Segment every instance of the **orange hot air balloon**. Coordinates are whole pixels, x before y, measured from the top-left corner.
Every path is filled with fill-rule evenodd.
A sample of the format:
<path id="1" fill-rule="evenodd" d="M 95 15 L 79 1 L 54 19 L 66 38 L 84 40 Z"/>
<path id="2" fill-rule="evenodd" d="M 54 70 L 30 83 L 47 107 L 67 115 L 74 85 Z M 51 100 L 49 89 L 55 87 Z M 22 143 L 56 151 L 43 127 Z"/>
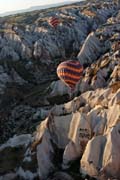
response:
<path id="1" fill-rule="evenodd" d="M 49 23 L 52 27 L 58 27 L 56 26 L 60 23 L 59 18 L 55 17 L 51 17 Z"/>
<path id="2" fill-rule="evenodd" d="M 65 61 L 59 64 L 57 68 L 57 74 L 60 79 L 68 86 L 72 89 L 74 89 L 76 85 L 82 76 L 83 74 L 83 67 L 80 63 L 79 61 L 71 60 L 67 60 L 69 61 Z"/>

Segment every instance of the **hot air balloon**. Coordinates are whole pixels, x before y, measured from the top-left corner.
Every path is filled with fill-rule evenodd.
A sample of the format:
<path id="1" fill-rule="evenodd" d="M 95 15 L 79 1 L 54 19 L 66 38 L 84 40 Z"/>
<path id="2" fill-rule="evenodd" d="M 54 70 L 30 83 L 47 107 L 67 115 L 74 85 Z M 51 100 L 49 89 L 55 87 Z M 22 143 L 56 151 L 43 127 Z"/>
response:
<path id="1" fill-rule="evenodd" d="M 55 28 L 55 26 L 56 28 L 59 23 L 60 23 L 59 18 L 55 17 L 51 17 L 49 23 L 51 26 Z"/>
<path id="2" fill-rule="evenodd" d="M 71 60 L 67 60 L 69 61 L 65 61 L 59 64 L 57 68 L 57 74 L 60 79 L 68 86 L 69 86 L 71 90 L 74 90 L 76 85 L 82 76 L 83 74 L 83 67 L 80 63 L 79 61 Z"/>

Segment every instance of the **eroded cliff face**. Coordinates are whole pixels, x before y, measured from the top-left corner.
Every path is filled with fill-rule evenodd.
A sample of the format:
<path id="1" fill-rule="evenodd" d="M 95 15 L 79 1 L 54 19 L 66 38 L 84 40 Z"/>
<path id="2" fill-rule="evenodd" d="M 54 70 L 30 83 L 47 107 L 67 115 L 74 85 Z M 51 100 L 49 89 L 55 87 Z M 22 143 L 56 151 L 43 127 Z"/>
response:
<path id="1" fill-rule="evenodd" d="M 97 59 L 104 50 L 98 47 L 103 45 L 98 43 L 96 38 L 93 36 L 88 37 L 89 41 L 86 38 L 87 36 L 91 31 L 95 31 L 99 25 L 105 23 L 109 17 L 118 12 L 119 7 L 117 3 L 112 2 L 101 2 L 103 1 L 94 3 L 94 2 L 89 3 L 82 2 L 67 6 L 54 9 L 50 9 L 38 11 L 26 14 L 11 16 L 0 18 L 0 63 L 3 69 L 8 76 L 13 76 L 12 82 L 23 83 L 23 81 L 15 81 L 14 78 L 15 76 L 12 70 L 16 71 L 17 76 L 21 76 L 21 79 L 24 79 L 26 83 L 40 83 L 44 75 L 47 79 L 53 72 L 55 76 L 55 69 L 59 62 L 63 61 L 68 58 L 76 57 L 78 54 L 78 58 L 82 64 L 88 64 L 92 61 Z M 49 18 L 54 15 L 58 17 L 61 23 L 55 28 L 49 24 Z M 89 50 L 85 47 L 90 45 L 95 50 L 91 55 Z M 27 78 L 25 72 L 25 71 L 29 72 Z M 85 38 L 87 42 L 85 42 L 83 47 L 81 48 L 85 40 Z M 86 49 L 86 53 L 82 51 Z M 19 73 L 18 68 L 21 69 Z M 81 51 L 79 54 L 78 53 L 80 49 Z M 42 71 L 40 70 L 42 65 Z M 4 87 L 3 90 L 4 93 Z"/>
<path id="2" fill-rule="evenodd" d="M 120 13 L 119 1 L 99 1 L 89 2 L 85 2 L 77 3 L 63 7 L 52 9 L 33 12 L 32 19 L 30 14 L 17 15 L 12 17 L 0 19 L 1 23 L 0 42 L 0 103 L 1 109 L 0 114 L 1 132 L 1 143 L 8 139 L 8 141 L 0 146 L 0 169 L 1 179 L 39 179 L 46 180 L 63 179 L 70 180 L 75 179 L 96 178 L 101 180 L 114 179 L 119 179 L 120 175 L 120 101 L 120 37 L 119 33 L 120 27 L 119 23 Z M 83 76 L 78 84 L 71 99 L 69 99 L 70 91 L 61 81 L 56 78 L 56 68 L 59 63 L 70 58 L 77 59 L 84 67 L 84 71 Z M 49 24 L 49 17 L 56 15 L 62 20 L 55 30 Z M 33 134 L 36 127 L 37 131 Z"/>

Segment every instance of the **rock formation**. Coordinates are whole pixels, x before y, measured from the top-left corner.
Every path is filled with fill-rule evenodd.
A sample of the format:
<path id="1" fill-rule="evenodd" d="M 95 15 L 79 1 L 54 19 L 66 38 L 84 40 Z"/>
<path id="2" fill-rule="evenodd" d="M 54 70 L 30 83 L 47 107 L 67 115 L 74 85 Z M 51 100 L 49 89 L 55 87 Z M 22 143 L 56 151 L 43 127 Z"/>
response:
<path id="1" fill-rule="evenodd" d="M 99 180 L 119 180 L 120 176 L 120 79 L 120 38 L 119 34 L 120 28 L 119 22 L 120 16 L 120 6 L 119 1 L 113 1 L 109 0 L 104 2 L 104 1 L 79 2 L 57 8 L 38 11 L 34 11 L 31 19 L 30 13 L 0 18 L 0 25 L 1 29 L 0 34 L 0 101 L 0 138 L 0 180 L 15 179 L 35 179 L 48 180 L 63 179 L 67 180 L 78 179 L 91 179 L 95 178 Z M 69 96 L 71 92 L 56 76 L 56 68 L 59 63 L 67 59 L 73 59 L 80 61 L 84 68 L 83 76 L 78 83 L 70 99 Z M 49 18 L 54 15 L 60 17 L 60 23 L 54 30 L 49 23 Z"/>

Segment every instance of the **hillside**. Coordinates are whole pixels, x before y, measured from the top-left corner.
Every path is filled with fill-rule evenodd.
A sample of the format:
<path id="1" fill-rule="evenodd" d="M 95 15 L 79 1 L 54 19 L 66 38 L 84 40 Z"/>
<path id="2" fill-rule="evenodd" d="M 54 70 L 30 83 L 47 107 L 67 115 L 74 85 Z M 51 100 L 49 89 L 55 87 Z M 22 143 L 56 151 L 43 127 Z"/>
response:
<path id="1" fill-rule="evenodd" d="M 0 179 L 10 180 L 15 179 L 33 179 L 51 180 L 62 179 L 67 180 L 94 179 L 103 180 L 114 179 L 119 180 L 120 174 L 120 155 L 119 151 L 120 147 L 120 55 L 120 25 L 119 21 L 120 17 L 120 2 L 110 0 L 102 1 L 93 0 L 87 1 L 79 2 L 63 6 L 23 13 L 0 18 L 0 145 Z M 57 78 L 56 69 L 59 63 L 71 59 L 79 61 L 84 68 L 83 76 L 77 85 L 73 94 L 70 100 L 70 89 Z M 49 22 L 51 16 L 57 16 L 60 22 L 56 28 L 52 27 Z"/>

